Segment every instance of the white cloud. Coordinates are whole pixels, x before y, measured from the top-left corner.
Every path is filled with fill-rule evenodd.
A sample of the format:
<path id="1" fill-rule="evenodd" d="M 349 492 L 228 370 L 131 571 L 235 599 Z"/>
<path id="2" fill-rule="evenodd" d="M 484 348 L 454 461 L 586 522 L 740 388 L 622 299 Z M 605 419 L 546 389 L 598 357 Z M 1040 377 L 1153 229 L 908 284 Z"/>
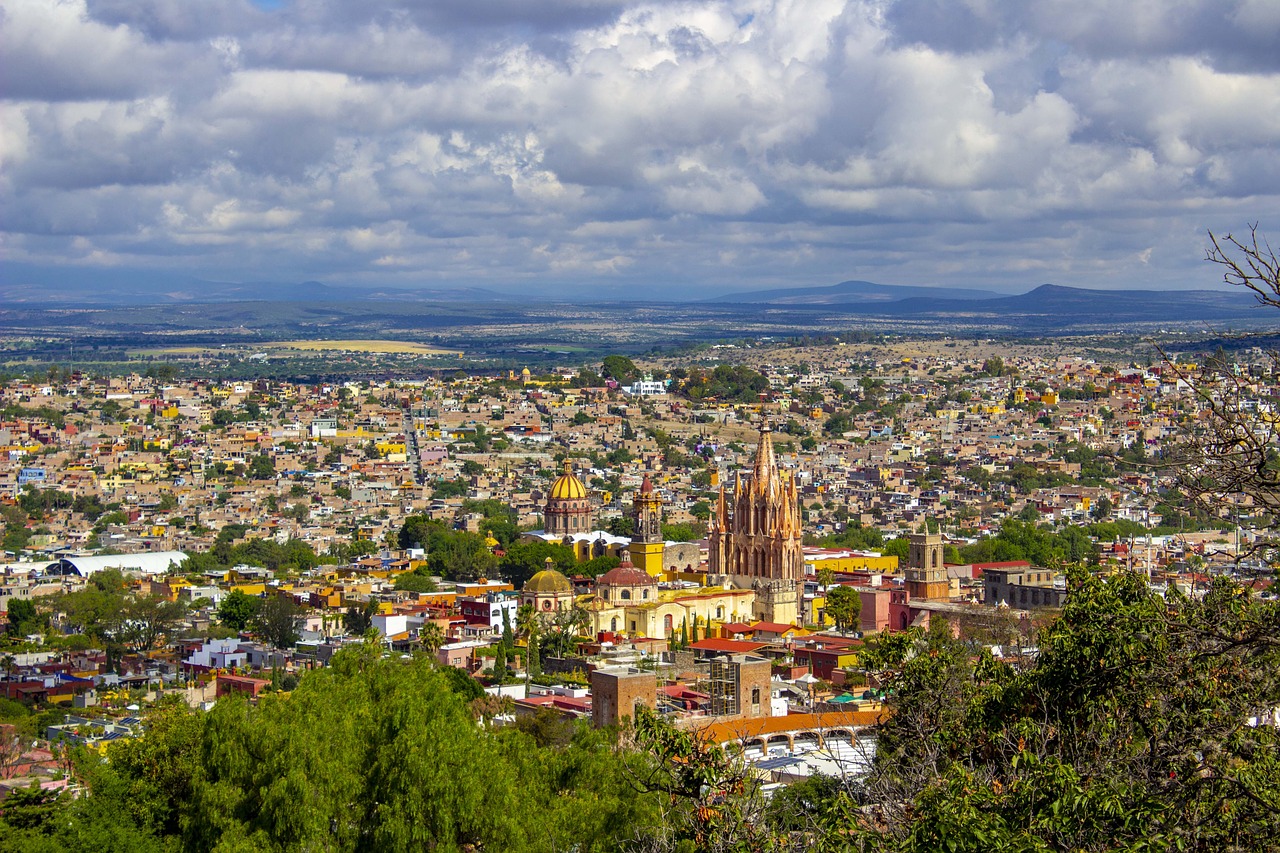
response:
<path id="1" fill-rule="evenodd" d="M 221 278 L 503 282 L 547 277 L 594 292 L 600 277 L 639 282 L 704 283 L 825 283 L 858 276 L 917 282 L 1108 283 L 1210 281 L 1199 265 L 1203 229 L 1230 229 L 1280 208 L 1280 18 L 1261 0 L 1146 0 L 1122 6 L 1100 0 L 715 0 L 711 2 L 595 0 L 285 5 L 265 12 L 242 0 L 197 5 L 179 0 L 0 0 L 0 49 L 5 57 L 0 122 L 0 249 L 28 263 L 135 264 Z"/>

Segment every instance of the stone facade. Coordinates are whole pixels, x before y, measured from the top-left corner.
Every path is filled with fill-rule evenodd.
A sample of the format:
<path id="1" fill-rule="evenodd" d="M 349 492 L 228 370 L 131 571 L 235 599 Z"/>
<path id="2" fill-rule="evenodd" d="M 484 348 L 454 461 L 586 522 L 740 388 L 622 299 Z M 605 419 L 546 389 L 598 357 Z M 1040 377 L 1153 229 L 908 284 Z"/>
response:
<path id="1" fill-rule="evenodd" d="M 761 426 L 759 443 L 752 471 L 749 475 L 738 474 L 731 502 L 721 486 L 709 533 L 709 575 L 730 577 L 736 587 L 754 590 L 756 594 L 755 617 L 764 621 L 794 624 L 799 619 L 804 567 L 798 494 L 794 479 L 781 473 L 776 460 L 768 423 Z"/>

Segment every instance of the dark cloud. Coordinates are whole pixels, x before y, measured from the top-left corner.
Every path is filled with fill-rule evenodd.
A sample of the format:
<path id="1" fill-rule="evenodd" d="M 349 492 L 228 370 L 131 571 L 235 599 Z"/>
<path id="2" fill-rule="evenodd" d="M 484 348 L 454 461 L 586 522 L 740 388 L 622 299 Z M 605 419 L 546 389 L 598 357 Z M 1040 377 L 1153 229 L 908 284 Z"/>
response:
<path id="1" fill-rule="evenodd" d="M 397 283 L 419 281 L 637 283 L 818 283 L 856 277 L 943 283 L 1195 283 L 1204 227 L 1230 229 L 1280 208 L 1280 8 L 1271 0 L 1157 0 L 1143 5 L 1081 0 L 628 2 L 624 0 L 289 2 L 263 9 L 245 0 L 0 0 L 0 206 L 5 256 L 18 263 L 163 269 L 209 277 L 288 280 L 300 276 Z"/>

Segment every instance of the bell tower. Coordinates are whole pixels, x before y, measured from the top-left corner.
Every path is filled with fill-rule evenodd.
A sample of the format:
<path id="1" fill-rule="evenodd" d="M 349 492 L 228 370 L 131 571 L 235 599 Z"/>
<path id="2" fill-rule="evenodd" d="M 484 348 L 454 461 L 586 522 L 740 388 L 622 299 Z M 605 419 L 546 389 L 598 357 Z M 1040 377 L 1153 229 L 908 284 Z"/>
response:
<path id="1" fill-rule="evenodd" d="M 628 548 L 631 563 L 651 576 L 658 577 L 663 573 L 663 558 L 665 546 L 661 531 L 662 511 L 662 500 L 653 487 L 650 476 L 646 473 L 641 486 L 634 498 L 632 516 L 634 524 L 634 533 Z"/>
<path id="2" fill-rule="evenodd" d="M 943 541 L 940 534 L 914 533 L 909 535 L 908 561 L 905 570 L 905 587 L 911 599 L 935 601 L 945 601 L 950 599 L 950 585 L 943 558 Z"/>

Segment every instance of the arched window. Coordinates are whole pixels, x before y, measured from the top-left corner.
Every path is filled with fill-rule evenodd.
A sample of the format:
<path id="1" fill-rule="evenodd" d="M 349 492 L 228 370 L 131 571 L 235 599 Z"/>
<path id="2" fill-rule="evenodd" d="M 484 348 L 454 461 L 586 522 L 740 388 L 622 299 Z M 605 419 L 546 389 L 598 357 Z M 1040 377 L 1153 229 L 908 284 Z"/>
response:
<path id="1" fill-rule="evenodd" d="M 642 599 L 648 600 L 649 596 L 649 590 L 645 588 L 642 592 Z"/>
<path id="2" fill-rule="evenodd" d="M 630 600 L 631 594 L 629 590 L 622 590 L 619 597 L 623 600 Z"/>
<path id="3" fill-rule="evenodd" d="M 667 614 L 664 618 L 664 630 L 666 636 L 671 636 L 673 629 L 673 617 L 671 614 Z"/>
<path id="4" fill-rule="evenodd" d="M 616 633 L 618 629 L 618 621 L 617 617 L 612 617 L 610 623 L 610 631 Z"/>

